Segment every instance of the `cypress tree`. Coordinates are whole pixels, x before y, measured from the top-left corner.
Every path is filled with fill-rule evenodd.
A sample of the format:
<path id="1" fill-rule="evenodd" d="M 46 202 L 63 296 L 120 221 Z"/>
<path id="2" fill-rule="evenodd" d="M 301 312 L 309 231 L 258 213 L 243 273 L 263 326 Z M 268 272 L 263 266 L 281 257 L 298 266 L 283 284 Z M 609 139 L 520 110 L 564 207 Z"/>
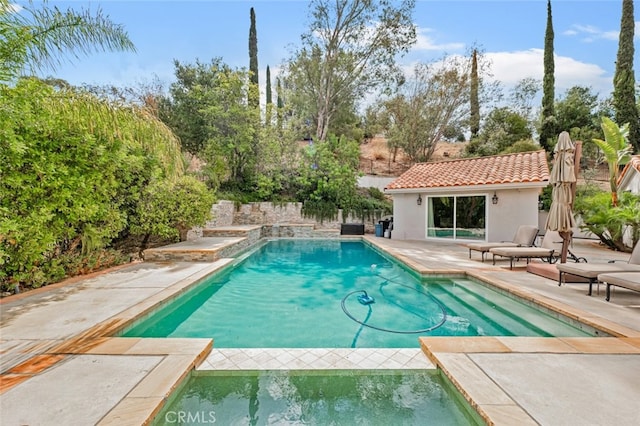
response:
<path id="1" fill-rule="evenodd" d="M 619 37 L 619 42 L 614 79 L 613 105 L 615 110 L 615 117 L 617 124 L 621 126 L 629 122 L 629 133 L 628 138 L 633 147 L 635 153 L 640 153 L 640 118 L 638 108 L 635 97 L 635 80 L 633 67 L 634 51 L 634 12 L 632 0 L 623 0 L 622 5 L 622 10 L 621 27 Z"/>
<path id="2" fill-rule="evenodd" d="M 267 64 L 266 71 L 266 104 L 271 104 L 272 102 L 272 93 L 271 89 L 270 72 L 270 68 Z"/>
<path id="3" fill-rule="evenodd" d="M 475 138 L 478 134 L 480 126 L 479 95 L 478 93 L 479 87 L 477 63 L 477 49 L 474 49 L 472 59 L 471 77 L 470 86 L 470 123 L 471 139 Z"/>
<path id="4" fill-rule="evenodd" d="M 276 81 L 277 99 L 276 120 L 278 129 L 283 130 L 283 115 L 284 103 L 282 95 L 281 79 L 279 77 Z"/>
<path id="5" fill-rule="evenodd" d="M 255 14 L 253 6 L 250 10 L 250 20 L 249 43 L 249 64 L 250 78 L 249 105 L 259 109 L 259 90 L 258 67 L 258 59 L 257 36 Z"/>
<path id="6" fill-rule="evenodd" d="M 271 78 L 270 73 L 270 68 L 267 64 L 266 71 L 266 111 L 265 122 L 268 127 L 271 123 L 271 118 L 273 105 L 272 100 Z"/>
<path id="7" fill-rule="evenodd" d="M 554 34 L 552 20 L 551 2 L 548 0 L 547 5 L 547 21 L 545 34 L 544 51 L 544 73 L 543 80 L 542 119 L 540 131 L 539 143 L 546 151 L 550 151 L 552 142 L 555 138 L 557 133 L 554 106 L 554 97 L 555 99 L 554 88 L 555 81 L 554 72 Z"/>

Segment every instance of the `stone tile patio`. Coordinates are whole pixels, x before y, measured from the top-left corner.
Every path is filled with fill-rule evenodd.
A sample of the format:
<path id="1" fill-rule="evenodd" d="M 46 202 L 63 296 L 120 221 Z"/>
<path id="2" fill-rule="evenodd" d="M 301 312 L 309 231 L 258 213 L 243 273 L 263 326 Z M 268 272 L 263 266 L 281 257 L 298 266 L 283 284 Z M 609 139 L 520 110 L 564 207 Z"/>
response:
<path id="1" fill-rule="evenodd" d="M 420 273 L 465 274 L 494 284 L 503 291 L 513 293 L 603 330 L 616 337 L 576 339 L 558 338 L 424 338 L 421 349 L 216 349 L 211 339 L 142 339 L 113 337 L 126 323 L 149 312 L 154 306 L 180 293 L 231 261 L 228 257 L 211 262 L 150 262 L 137 264 L 0 300 L 0 424 L 143 424 L 157 413 L 168 396 L 193 369 L 330 369 L 335 368 L 402 369 L 440 368 L 489 422 L 496 424 L 640 424 L 639 410 L 635 408 L 640 397 L 640 386 L 631 372 L 640 371 L 640 295 L 617 288 L 610 302 L 605 302 L 603 293 L 586 296 L 586 284 L 575 283 L 559 287 L 555 281 L 525 272 L 524 261 L 509 271 L 509 261 L 493 264 L 469 258 L 467 250 L 459 244 L 393 240 L 368 236 L 363 237 L 376 247 L 395 256 Z M 571 251 L 596 263 L 614 258 L 623 260 L 629 255 L 607 251 L 588 241 L 577 241 Z"/>

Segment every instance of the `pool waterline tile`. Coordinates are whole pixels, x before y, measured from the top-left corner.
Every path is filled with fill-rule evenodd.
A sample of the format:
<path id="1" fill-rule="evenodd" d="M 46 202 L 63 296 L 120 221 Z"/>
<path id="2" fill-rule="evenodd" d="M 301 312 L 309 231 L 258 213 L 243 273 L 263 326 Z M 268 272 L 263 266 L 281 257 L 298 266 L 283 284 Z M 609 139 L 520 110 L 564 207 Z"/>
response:
<path id="1" fill-rule="evenodd" d="M 204 362 L 195 368 L 199 370 L 243 370 L 266 369 L 280 370 L 337 369 L 366 369 L 433 369 L 434 365 L 430 362 L 420 349 L 343 349 L 269 349 L 261 351 L 249 351 L 245 349 L 218 349 L 214 348 Z"/>

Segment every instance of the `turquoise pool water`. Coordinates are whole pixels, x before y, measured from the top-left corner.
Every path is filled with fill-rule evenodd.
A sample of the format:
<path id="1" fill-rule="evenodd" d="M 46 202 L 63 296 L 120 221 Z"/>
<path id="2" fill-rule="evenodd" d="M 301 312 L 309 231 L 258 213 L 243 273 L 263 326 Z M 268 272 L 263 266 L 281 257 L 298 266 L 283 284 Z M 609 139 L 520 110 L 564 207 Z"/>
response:
<path id="1" fill-rule="evenodd" d="M 418 347 L 418 336 L 587 336 L 586 332 L 472 280 L 460 278 L 435 278 L 421 279 L 361 241 L 276 240 L 268 242 L 236 265 L 213 275 L 182 296 L 176 299 L 122 333 L 126 337 L 213 337 L 216 348 L 239 348 L 244 347 L 281 348 Z M 365 293 L 375 301 L 367 305 L 359 301 Z"/>
<path id="2" fill-rule="evenodd" d="M 181 390 L 177 393 L 154 419 L 153 425 L 179 424 L 264 425 L 423 425 L 453 426 L 483 424 L 456 392 L 452 392 L 436 370 L 424 371 L 356 371 L 281 371 L 242 372 L 234 374 L 215 372 L 199 372 L 192 376 Z"/>

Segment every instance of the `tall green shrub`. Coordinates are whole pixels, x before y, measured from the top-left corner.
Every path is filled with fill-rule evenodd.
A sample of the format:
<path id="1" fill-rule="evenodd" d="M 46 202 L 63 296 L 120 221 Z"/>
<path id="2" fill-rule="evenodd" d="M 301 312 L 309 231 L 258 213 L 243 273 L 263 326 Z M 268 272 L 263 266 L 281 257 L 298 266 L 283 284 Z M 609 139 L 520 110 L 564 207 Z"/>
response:
<path id="1" fill-rule="evenodd" d="M 470 85 L 470 122 L 471 140 L 477 136 L 480 129 L 480 117 L 479 94 L 479 78 L 478 74 L 477 51 L 475 48 L 472 55 L 472 63 Z"/>
<path id="2" fill-rule="evenodd" d="M 546 151 L 550 152 L 552 147 L 551 142 L 557 138 L 557 125 L 554 108 L 555 96 L 555 79 L 554 72 L 555 68 L 554 61 L 554 36 L 551 5 L 550 0 L 547 1 L 547 20 L 544 43 L 544 52 L 543 63 L 544 67 L 543 84 L 542 112 L 540 133 L 539 140 L 540 144 Z"/>
<path id="3" fill-rule="evenodd" d="M 633 68 L 634 54 L 634 28 L 635 26 L 633 0 L 623 0 L 622 5 L 622 10 L 621 25 L 619 37 L 619 41 L 614 78 L 614 82 L 613 102 L 615 110 L 615 116 L 616 122 L 622 125 L 629 123 L 629 139 L 636 153 L 640 152 L 640 117 L 635 97 L 635 76 Z"/>
<path id="4" fill-rule="evenodd" d="M 579 193 L 575 200 L 574 210 L 582 219 L 581 229 L 592 233 L 598 237 L 602 243 L 615 250 L 630 252 L 632 248 L 640 241 L 640 195 L 625 192 L 621 194 L 617 206 L 612 206 L 610 193 L 598 190 L 590 193 Z M 625 232 L 631 237 L 630 244 L 625 244 Z"/>
<path id="5" fill-rule="evenodd" d="M 12 87 L 0 84 L 0 221 L 0 284 L 3 288 L 36 287 L 52 282 L 66 275 L 69 256 L 86 256 L 108 245 L 117 236 L 126 230 L 130 215 L 134 213 L 140 189 L 153 179 L 174 179 L 184 172 L 178 141 L 166 127 L 142 110 L 115 106 L 86 93 L 70 90 L 56 90 L 36 79 L 21 79 Z"/>

